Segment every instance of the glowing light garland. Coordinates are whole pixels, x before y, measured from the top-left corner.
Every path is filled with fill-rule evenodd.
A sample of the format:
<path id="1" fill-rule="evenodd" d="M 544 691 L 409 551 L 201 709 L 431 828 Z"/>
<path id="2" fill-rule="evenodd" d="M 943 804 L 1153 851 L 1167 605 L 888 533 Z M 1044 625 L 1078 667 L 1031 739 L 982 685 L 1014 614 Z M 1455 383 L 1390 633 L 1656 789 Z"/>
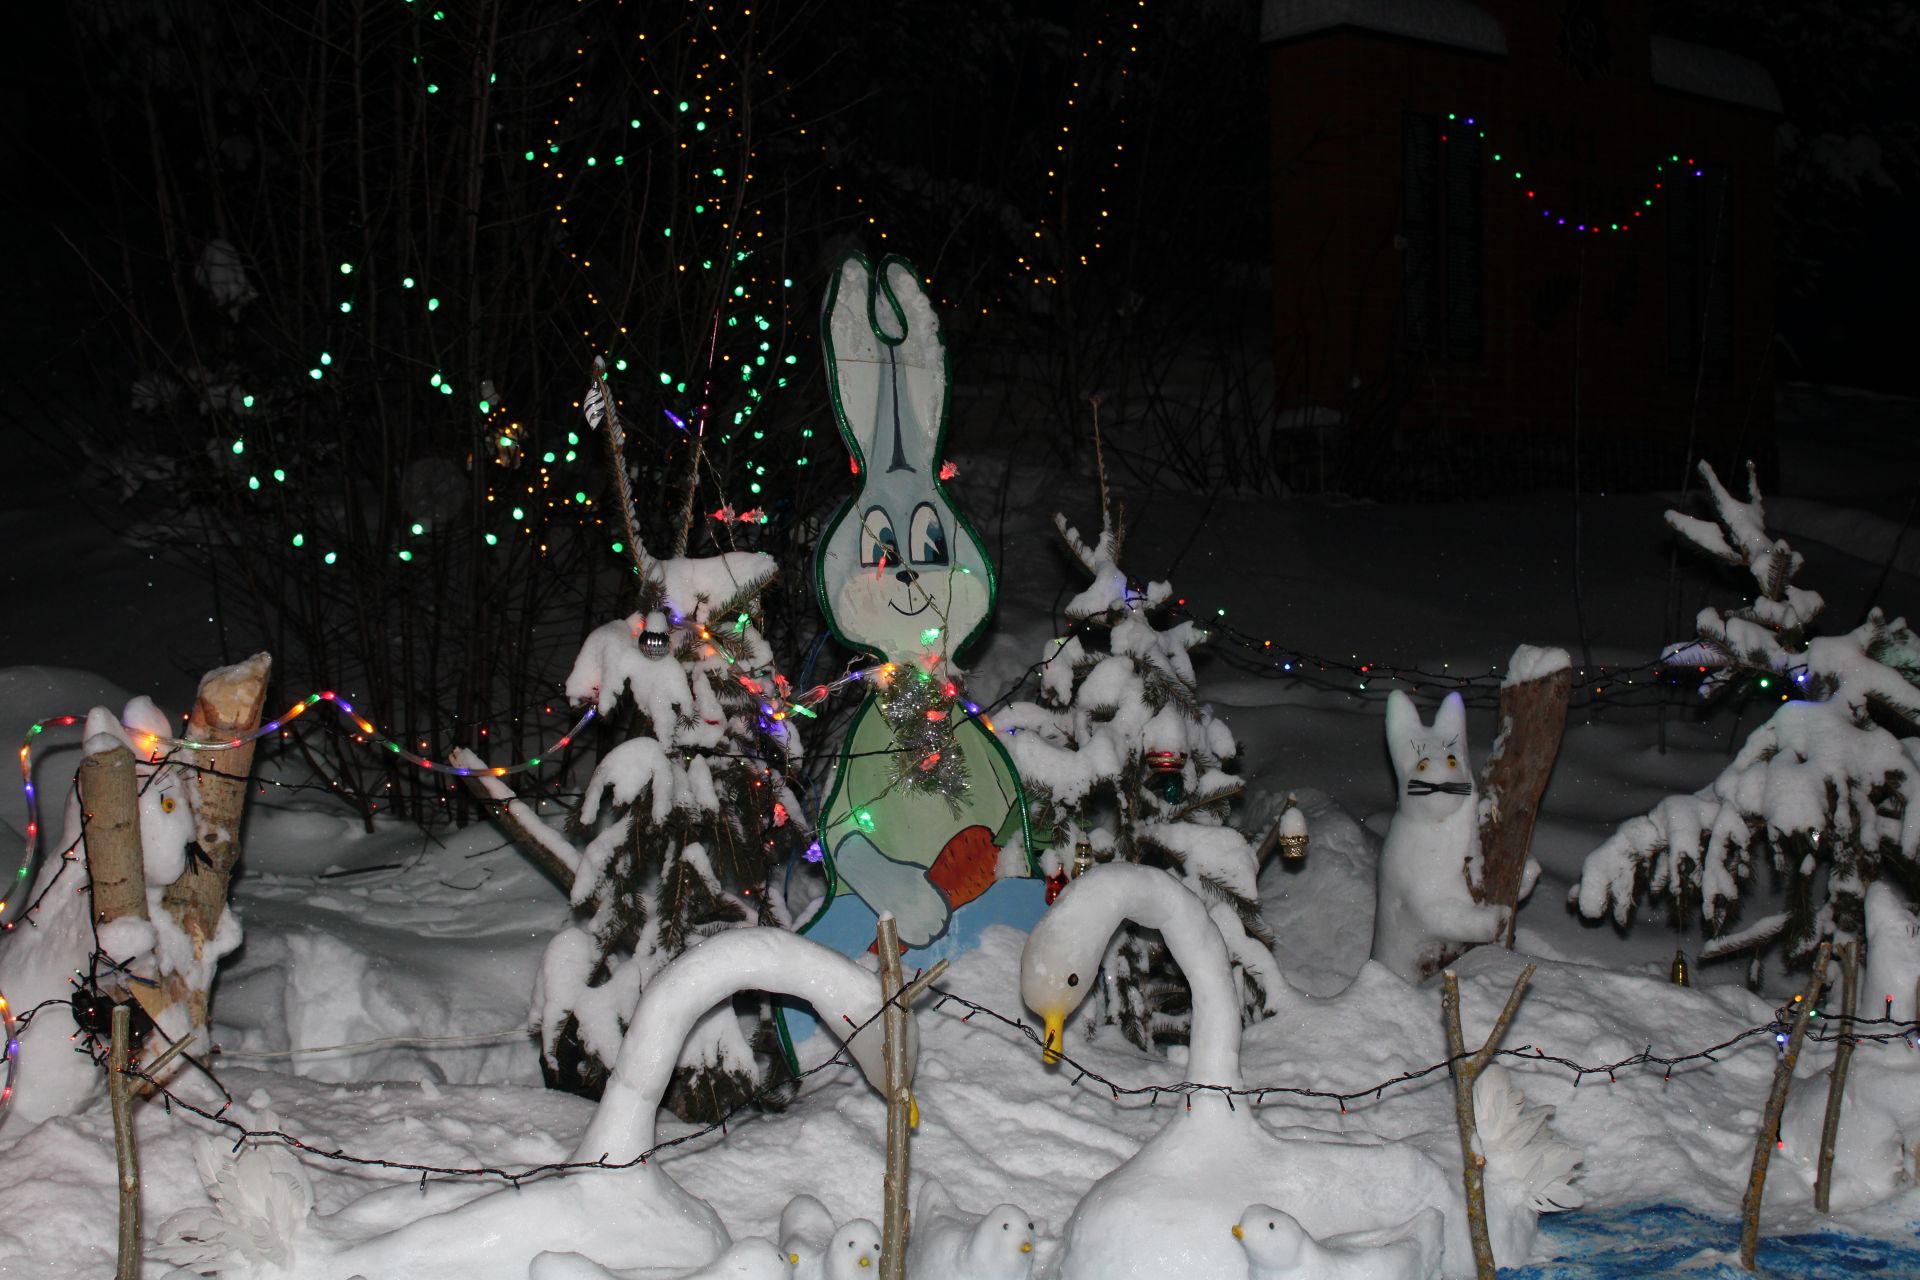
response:
<path id="1" fill-rule="evenodd" d="M 1491 153 L 1492 164 L 1502 167 L 1496 172 L 1512 174 L 1508 181 L 1523 192 L 1526 200 L 1540 203 L 1542 217 L 1558 228 L 1565 228 L 1575 233 L 1624 233 L 1631 229 L 1633 221 L 1654 205 L 1654 195 L 1640 195 L 1638 206 L 1628 210 L 1624 221 L 1580 221 L 1576 214 L 1571 226 L 1567 216 L 1557 216 L 1538 194 L 1538 188 L 1527 184 L 1524 168 L 1504 168 L 1508 162 L 1503 152 Z M 1673 176 L 1703 177 L 1705 170 L 1693 157 L 1672 151 L 1666 160 L 1655 164 L 1656 177 L 1650 189 L 1654 192 L 1665 191 L 1665 178 Z M 1446 117 L 1449 128 L 1461 127 L 1474 128 L 1477 139 L 1486 140 L 1486 132 L 1478 126 L 1478 116 L 1451 112 Z M 1443 146 L 1449 142 L 1449 132 L 1443 131 L 1438 137 Z"/>

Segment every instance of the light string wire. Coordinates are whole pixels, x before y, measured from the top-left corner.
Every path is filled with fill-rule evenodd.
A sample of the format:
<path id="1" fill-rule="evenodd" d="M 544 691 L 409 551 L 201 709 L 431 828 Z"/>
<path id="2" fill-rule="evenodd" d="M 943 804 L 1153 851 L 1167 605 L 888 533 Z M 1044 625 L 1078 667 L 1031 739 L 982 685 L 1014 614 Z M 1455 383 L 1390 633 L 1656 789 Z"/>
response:
<path id="1" fill-rule="evenodd" d="M 249 1141 L 272 1141 L 326 1161 L 419 1174 L 423 1187 L 428 1176 L 497 1179 L 515 1187 L 537 1178 L 594 1170 L 624 1170 L 642 1166 L 661 1153 L 717 1132 L 730 1137 L 732 1119 L 745 1110 L 765 1111 L 767 1103 L 785 1103 L 804 1079 L 848 1064 L 848 1045 L 844 1043 L 826 1060 L 755 1092 L 716 1121 L 656 1144 L 628 1159 L 614 1162 L 606 1153 L 594 1160 L 557 1161 L 513 1169 L 489 1165 L 453 1166 L 350 1153 L 343 1148 L 318 1146 L 283 1129 L 254 1129 L 227 1114 L 232 1100 L 214 1111 L 184 1099 L 133 1065 L 124 1070 L 155 1089 L 171 1115 L 174 1107 L 219 1126 L 232 1136 L 234 1153 Z M 1122 1085 L 1061 1051 L 1056 1061 L 1071 1074 L 1069 1089 L 1091 1080 L 1105 1089 L 1113 1102 L 1129 1096 L 1148 1096 L 1150 1108 L 1164 1095 L 1183 1098 L 1190 1111 L 1194 1095 L 1219 1095 L 1232 1109 L 1236 1097 L 1257 1108 L 1271 1095 L 1335 1103 L 1347 1115 L 1350 1103 L 1380 1100 L 1388 1090 L 1422 1081 L 1471 1056 L 1464 1054 L 1419 1067 L 1354 1090 L 1342 1091 L 1278 1084 L 1235 1087 L 1187 1080 L 1154 1084 Z M 1772 1021 L 1746 1028 L 1713 1045 L 1672 1056 L 1654 1054 L 1653 1047 L 1614 1061 L 1590 1065 L 1528 1045 L 1496 1051 L 1498 1056 L 1562 1067 L 1574 1073 L 1575 1088 L 1587 1076 L 1604 1075 L 1617 1084 L 1619 1071 L 1652 1064 L 1663 1067 L 1663 1084 L 1671 1080 L 1674 1068 L 1690 1063 L 1723 1064 L 1722 1055 L 1760 1037 L 1772 1034 L 1778 1051 L 1790 1032 L 1793 1004 L 1780 1007 Z M 1889 1017 L 1850 1019 L 1850 1031 L 1809 1030 L 1809 1038 L 1823 1043 L 1886 1044 L 1896 1041 L 1920 1042 L 1920 1022 Z M 1020 1033 L 1037 1048 L 1045 1048 L 1040 1032 L 1026 1022 L 941 987 L 932 987 L 933 1012 L 953 1003 L 967 1011 L 956 1020 L 967 1025 L 978 1014 Z M 908 994 L 904 987 L 861 1023 L 844 1016 L 848 1043 Z"/>

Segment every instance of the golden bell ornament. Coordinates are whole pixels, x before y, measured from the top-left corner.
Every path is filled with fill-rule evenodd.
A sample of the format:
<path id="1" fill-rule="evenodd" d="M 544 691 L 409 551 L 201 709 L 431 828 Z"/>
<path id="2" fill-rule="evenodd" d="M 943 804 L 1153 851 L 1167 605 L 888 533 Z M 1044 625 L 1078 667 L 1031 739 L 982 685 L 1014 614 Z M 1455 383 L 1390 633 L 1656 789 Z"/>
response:
<path id="1" fill-rule="evenodd" d="M 1307 858 L 1310 837 L 1306 820 L 1294 797 L 1290 795 L 1279 821 L 1277 843 L 1280 856 L 1287 861 L 1298 861 Z"/>
<path id="2" fill-rule="evenodd" d="M 1691 987 L 1691 968 L 1689 960 L 1684 950 L 1676 950 L 1670 969 L 1670 980 L 1673 985 L 1684 987 Z"/>

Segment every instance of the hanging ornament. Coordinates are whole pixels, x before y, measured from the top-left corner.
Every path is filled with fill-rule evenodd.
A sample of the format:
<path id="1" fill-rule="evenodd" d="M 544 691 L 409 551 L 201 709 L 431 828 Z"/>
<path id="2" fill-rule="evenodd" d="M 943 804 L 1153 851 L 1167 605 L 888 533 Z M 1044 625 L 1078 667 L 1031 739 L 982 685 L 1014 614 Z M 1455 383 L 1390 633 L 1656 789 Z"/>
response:
<path id="1" fill-rule="evenodd" d="M 1673 985 L 1684 987 L 1691 987 L 1691 968 L 1689 960 L 1684 950 L 1676 950 L 1670 969 L 1670 980 Z"/>
<path id="2" fill-rule="evenodd" d="M 1091 844 L 1086 841 L 1080 841 L 1075 843 L 1070 872 L 1071 877 L 1077 878 L 1091 869 L 1096 864 Z"/>
<path id="3" fill-rule="evenodd" d="M 636 640 L 641 653 L 651 659 L 665 658 L 670 652 L 670 635 L 668 622 L 664 614 L 656 610 L 648 614 L 643 627 Z"/>
<path id="4" fill-rule="evenodd" d="M 1178 804 L 1185 796 L 1184 770 L 1187 756 L 1184 751 L 1156 750 L 1146 752 L 1144 759 L 1152 778 L 1152 784 L 1158 787 L 1163 798 L 1170 804 Z"/>
<path id="5" fill-rule="evenodd" d="M 1307 858 L 1309 843 L 1309 833 L 1307 823 L 1294 795 L 1289 794 L 1279 821 L 1277 842 L 1281 858 L 1286 861 L 1299 861 Z"/>
<path id="6" fill-rule="evenodd" d="M 1047 906 L 1051 906 L 1067 884 L 1068 877 L 1064 870 L 1047 875 L 1045 879 L 1044 899 Z"/>

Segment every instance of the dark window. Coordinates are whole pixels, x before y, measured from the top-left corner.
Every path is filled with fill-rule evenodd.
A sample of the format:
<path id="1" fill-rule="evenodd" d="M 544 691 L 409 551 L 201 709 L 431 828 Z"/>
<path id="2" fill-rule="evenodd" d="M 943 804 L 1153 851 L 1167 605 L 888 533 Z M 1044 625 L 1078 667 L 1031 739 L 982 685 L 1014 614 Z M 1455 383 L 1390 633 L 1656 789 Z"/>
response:
<path id="1" fill-rule="evenodd" d="M 1720 379 L 1728 374 L 1731 341 L 1730 266 L 1728 254 L 1731 216 L 1726 168 L 1718 166 L 1697 166 L 1666 178 L 1667 342 L 1669 372 L 1693 376 L 1703 365 L 1706 376 Z"/>
<path id="2" fill-rule="evenodd" d="M 1403 114 L 1402 151 L 1402 295 L 1406 340 L 1412 351 L 1463 361 L 1477 360 L 1482 356 L 1484 267 L 1482 201 L 1482 142 L 1477 129 L 1431 115 Z"/>

